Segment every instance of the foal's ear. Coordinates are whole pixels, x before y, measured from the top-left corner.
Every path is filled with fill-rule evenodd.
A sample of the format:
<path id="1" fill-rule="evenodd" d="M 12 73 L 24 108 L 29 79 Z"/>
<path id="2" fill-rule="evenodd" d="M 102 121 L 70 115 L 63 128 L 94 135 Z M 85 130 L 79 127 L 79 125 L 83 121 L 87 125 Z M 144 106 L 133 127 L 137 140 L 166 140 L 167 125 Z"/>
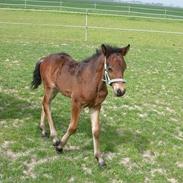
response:
<path id="1" fill-rule="evenodd" d="M 130 48 L 130 44 L 126 45 L 128 46 L 122 48 L 121 51 L 122 55 L 125 56 L 128 52 Z"/>
<path id="2" fill-rule="evenodd" d="M 101 46 L 102 53 L 106 56 L 107 56 L 107 49 L 105 45 L 103 43 Z"/>

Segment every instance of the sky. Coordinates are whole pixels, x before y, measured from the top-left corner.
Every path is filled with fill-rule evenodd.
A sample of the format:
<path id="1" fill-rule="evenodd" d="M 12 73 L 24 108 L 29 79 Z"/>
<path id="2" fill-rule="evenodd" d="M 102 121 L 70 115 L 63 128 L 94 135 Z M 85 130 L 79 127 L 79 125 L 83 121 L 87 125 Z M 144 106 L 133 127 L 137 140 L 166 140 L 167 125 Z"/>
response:
<path id="1" fill-rule="evenodd" d="M 136 1 L 147 3 L 160 3 L 166 6 L 172 6 L 183 7 L 183 0 L 138 0 Z M 123 1 L 125 0 L 121 0 L 119 1 Z M 133 0 L 128 0 L 131 1 Z"/>

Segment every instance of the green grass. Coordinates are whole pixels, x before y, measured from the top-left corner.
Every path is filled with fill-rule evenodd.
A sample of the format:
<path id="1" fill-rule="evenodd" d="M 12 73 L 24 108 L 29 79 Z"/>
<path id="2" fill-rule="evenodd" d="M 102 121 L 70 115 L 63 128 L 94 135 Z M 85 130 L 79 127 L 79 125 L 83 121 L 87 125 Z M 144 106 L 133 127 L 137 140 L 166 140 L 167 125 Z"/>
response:
<path id="1" fill-rule="evenodd" d="M 24 22 L 31 23 L 35 25 L 24 25 L 0 24 L 0 125 L 0 182 L 6 183 L 15 182 L 84 182 L 124 182 L 128 183 L 141 182 L 183 182 L 183 94 L 183 77 L 182 73 L 183 67 L 183 35 L 126 32 L 97 30 L 89 30 L 88 42 L 84 42 L 84 29 L 71 29 L 52 26 L 41 26 L 40 23 L 54 24 L 84 24 L 84 16 L 56 13 L 0 10 L 0 22 Z M 103 169 L 99 168 L 93 156 L 93 148 L 89 115 L 86 110 L 81 113 L 78 131 L 70 139 L 63 154 L 57 156 L 50 139 L 42 139 L 38 127 L 41 109 L 40 105 L 43 92 L 42 87 L 35 91 L 30 91 L 30 83 L 32 79 L 32 74 L 36 61 L 41 57 L 50 53 L 62 51 L 69 53 L 78 60 L 83 59 L 95 52 L 95 48 L 99 47 L 101 43 L 108 43 L 119 46 L 131 44 L 131 49 L 126 58 L 128 68 L 125 74 L 127 81 L 127 92 L 124 98 L 117 98 L 113 96 L 111 88 L 109 86 L 109 94 L 103 105 L 100 117 L 102 126 L 101 139 L 101 148 L 104 153 L 107 163 L 107 167 Z M 96 25 L 127 28 L 138 28 L 155 29 L 171 31 L 183 31 L 182 24 L 177 21 L 163 21 L 129 18 L 89 16 L 89 25 Z M 70 117 L 70 100 L 60 95 L 53 102 L 52 111 L 57 130 L 61 138 L 67 128 Z"/>

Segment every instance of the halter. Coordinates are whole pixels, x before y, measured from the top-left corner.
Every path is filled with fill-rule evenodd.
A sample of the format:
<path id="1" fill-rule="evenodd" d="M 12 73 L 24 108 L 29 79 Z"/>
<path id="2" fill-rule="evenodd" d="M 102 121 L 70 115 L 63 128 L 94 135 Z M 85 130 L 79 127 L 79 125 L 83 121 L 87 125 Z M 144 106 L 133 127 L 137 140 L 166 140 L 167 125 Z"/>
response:
<path id="1" fill-rule="evenodd" d="M 101 80 L 104 81 L 106 84 L 111 85 L 112 83 L 119 82 L 126 83 L 126 80 L 125 80 L 121 78 L 110 79 L 110 78 L 107 66 L 107 61 L 105 56 L 104 65 L 104 79 Z"/>

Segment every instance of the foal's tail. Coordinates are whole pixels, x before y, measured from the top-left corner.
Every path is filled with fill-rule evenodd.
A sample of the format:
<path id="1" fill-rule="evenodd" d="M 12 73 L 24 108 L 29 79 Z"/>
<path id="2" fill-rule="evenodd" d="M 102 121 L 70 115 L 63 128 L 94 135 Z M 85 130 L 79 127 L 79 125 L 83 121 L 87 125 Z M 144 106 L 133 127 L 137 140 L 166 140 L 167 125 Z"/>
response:
<path id="1" fill-rule="evenodd" d="M 41 61 L 38 61 L 35 66 L 35 68 L 33 72 L 33 79 L 31 83 L 31 88 L 34 89 L 38 88 L 38 87 L 41 83 L 42 82 L 40 72 L 40 67 Z"/>

